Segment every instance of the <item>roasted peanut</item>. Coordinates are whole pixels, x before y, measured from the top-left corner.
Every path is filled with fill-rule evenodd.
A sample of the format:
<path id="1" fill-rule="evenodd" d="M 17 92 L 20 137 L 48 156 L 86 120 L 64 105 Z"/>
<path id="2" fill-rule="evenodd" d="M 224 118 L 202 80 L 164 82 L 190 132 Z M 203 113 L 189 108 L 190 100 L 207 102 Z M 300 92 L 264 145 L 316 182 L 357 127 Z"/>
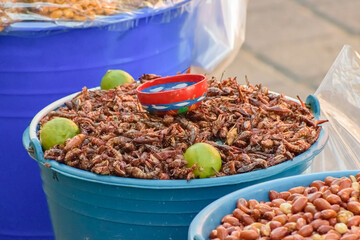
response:
<path id="1" fill-rule="evenodd" d="M 236 239 L 240 239 L 241 231 L 240 230 L 238 231 L 234 231 L 231 233 L 231 237 L 232 236 L 236 237 Z"/>
<path id="2" fill-rule="evenodd" d="M 256 220 L 260 218 L 261 214 L 261 212 L 257 209 L 252 209 L 250 214 L 254 220 Z"/>
<path id="3" fill-rule="evenodd" d="M 231 235 L 227 235 L 229 236 L 226 236 L 224 240 L 238 240 L 239 238 L 235 236 Z"/>
<path id="4" fill-rule="evenodd" d="M 233 211 L 232 215 L 233 213 L 233 216 L 240 220 L 241 220 L 241 216 L 245 213 L 242 211 L 238 208 L 237 208 Z"/>
<path id="5" fill-rule="evenodd" d="M 259 204 L 256 206 L 256 210 L 257 208 L 260 212 L 262 214 L 266 212 L 272 211 L 273 209 L 269 206 L 265 204 Z M 286 201 L 282 199 L 280 199 L 283 201 Z"/>
<path id="6" fill-rule="evenodd" d="M 324 238 L 324 240 L 339 240 L 340 238 L 338 234 L 334 233 L 327 233 Z"/>
<path id="7" fill-rule="evenodd" d="M 321 212 L 316 212 L 314 215 L 314 219 L 320 219 L 321 217 Z"/>
<path id="8" fill-rule="evenodd" d="M 317 198 L 319 199 L 315 199 L 313 203 L 317 210 L 321 211 L 327 209 L 331 209 L 331 204 L 326 200 L 322 198 Z"/>
<path id="9" fill-rule="evenodd" d="M 305 187 L 299 186 L 300 187 L 296 187 L 289 189 L 291 190 L 287 190 L 292 194 L 297 193 L 299 194 L 303 194 L 305 190 Z"/>
<path id="10" fill-rule="evenodd" d="M 341 190 L 336 194 L 344 201 L 347 202 L 349 200 L 350 196 L 350 195 L 353 190 L 352 188 L 345 188 Z"/>
<path id="11" fill-rule="evenodd" d="M 314 220 L 311 224 L 314 229 L 317 230 L 320 226 L 325 225 L 329 225 L 329 222 L 325 220 L 319 219 L 315 219 L 317 220 Z"/>
<path id="12" fill-rule="evenodd" d="M 289 232 L 291 232 L 295 230 L 296 230 L 296 228 L 297 224 L 294 222 L 289 222 L 285 224 L 284 227 L 288 228 Z"/>
<path id="13" fill-rule="evenodd" d="M 355 191 L 359 192 L 360 190 L 360 186 L 359 182 L 353 182 L 351 186 Z"/>
<path id="14" fill-rule="evenodd" d="M 294 236 L 290 235 L 287 236 L 281 239 L 284 240 L 294 240 Z"/>
<path id="15" fill-rule="evenodd" d="M 242 231 L 240 235 L 241 239 L 248 240 L 254 240 L 258 238 L 259 236 L 257 231 L 253 230 L 246 230 Z"/>
<path id="16" fill-rule="evenodd" d="M 312 214 L 308 212 L 306 212 L 303 216 L 303 217 L 306 221 L 307 223 L 311 223 L 313 220 L 313 214 Z"/>
<path id="17" fill-rule="evenodd" d="M 360 191 L 359 190 L 355 190 L 353 186 L 354 191 L 352 191 L 350 196 L 352 196 L 350 197 L 357 199 L 354 201 L 359 201 L 360 193 Z"/>
<path id="18" fill-rule="evenodd" d="M 221 225 L 217 227 L 216 230 L 216 237 L 222 240 L 225 239 L 226 235 L 227 237 L 227 232 L 226 228 Z"/>
<path id="19" fill-rule="evenodd" d="M 338 213 L 337 217 L 337 221 L 341 223 L 345 223 L 345 224 L 347 223 L 349 218 L 353 217 L 355 215 L 351 212 L 346 210 L 340 210 Z"/>
<path id="20" fill-rule="evenodd" d="M 244 213 L 249 214 L 250 214 L 250 209 L 246 206 L 248 205 L 246 200 L 244 199 L 239 199 L 237 202 L 237 208 L 238 208 L 244 212 Z"/>
<path id="21" fill-rule="evenodd" d="M 304 240 L 306 239 L 302 236 L 298 234 L 291 235 L 294 237 L 294 240 Z"/>
<path id="22" fill-rule="evenodd" d="M 323 225 L 321 226 L 317 229 L 317 232 L 320 234 L 325 234 L 329 232 L 330 230 L 334 229 L 332 226 L 328 225 Z"/>
<path id="23" fill-rule="evenodd" d="M 337 212 L 331 209 L 327 209 L 322 211 L 321 212 L 321 216 L 323 219 L 327 219 L 334 218 L 337 216 Z"/>
<path id="24" fill-rule="evenodd" d="M 292 213 L 297 213 L 303 210 L 307 204 L 308 200 L 308 198 L 304 197 L 300 197 L 298 198 L 294 201 L 291 209 Z M 318 194 L 321 196 L 321 193 Z"/>
<path id="25" fill-rule="evenodd" d="M 212 239 L 217 237 L 217 230 L 212 230 L 210 234 L 210 238 Z"/>
<path id="26" fill-rule="evenodd" d="M 279 227 L 270 232 L 270 238 L 273 240 L 279 240 L 283 238 L 287 235 L 288 231 L 289 230 L 285 227 Z"/>
<path id="27" fill-rule="evenodd" d="M 259 205 L 259 202 L 257 200 L 251 199 L 247 201 L 248 205 L 248 208 L 252 209 L 256 208 L 254 207 Z"/>
<path id="28" fill-rule="evenodd" d="M 280 206 L 280 210 L 285 214 L 291 213 L 292 205 L 288 202 L 284 202 L 286 203 L 282 203 Z"/>
<path id="29" fill-rule="evenodd" d="M 354 226 L 359 226 L 360 222 L 360 216 L 358 215 L 356 216 L 350 217 L 347 222 L 347 226 L 349 227 Z"/>
<path id="30" fill-rule="evenodd" d="M 269 224 L 270 227 L 272 231 L 273 230 L 282 226 L 282 224 L 280 222 L 276 221 L 270 221 Z"/>
<path id="31" fill-rule="evenodd" d="M 313 232 L 313 228 L 312 225 L 306 225 L 302 227 L 298 230 L 298 232 L 297 233 L 302 236 L 305 237 L 311 236 Z"/>
<path id="32" fill-rule="evenodd" d="M 321 235 L 316 233 L 317 234 L 313 234 L 312 236 L 312 240 L 321 240 L 325 238 Z"/>
<path id="33" fill-rule="evenodd" d="M 325 186 L 321 187 L 319 191 L 323 193 L 329 190 L 329 186 Z"/>
<path id="34" fill-rule="evenodd" d="M 335 211 L 336 212 L 340 211 L 340 205 L 336 204 L 332 204 L 334 205 L 331 205 L 331 209 Z"/>
<path id="35" fill-rule="evenodd" d="M 352 202 L 348 202 L 347 205 L 348 210 L 354 213 L 355 214 L 360 214 L 360 203 L 355 201 L 350 201 Z"/>
<path id="36" fill-rule="evenodd" d="M 317 210 L 316 211 L 316 207 L 311 203 L 308 203 L 305 208 L 304 211 L 307 212 L 314 214 L 315 214 Z"/>
<path id="37" fill-rule="evenodd" d="M 273 219 L 273 221 L 277 221 L 281 223 L 283 225 L 288 221 L 288 217 L 285 215 L 280 215 L 273 217 L 272 221 Z"/>
<path id="38" fill-rule="evenodd" d="M 356 177 L 352 175 L 350 175 L 349 178 L 350 178 L 352 182 L 357 182 Z"/>
<path id="39" fill-rule="evenodd" d="M 306 221 L 304 218 L 299 218 L 296 222 L 296 226 L 297 230 L 299 230 L 308 223 Z"/>
<path id="40" fill-rule="evenodd" d="M 319 190 L 315 187 L 309 187 L 305 189 L 304 194 L 306 196 L 310 194 L 318 191 Z"/>
<path id="41" fill-rule="evenodd" d="M 331 204 L 337 204 L 341 203 L 342 200 L 341 199 L 338 195 L 334 194 L 330 194 L 330 195 L 326 197 L 326 200 Z"/>
<path id="42" fill-rule="evenodd" d="M 341 234 L 343 234 L 347 232 L 348 230 L 348 228 L 346 224 L 342 223 L 339 223 L 335 224 L 335 230 Z"/>
<path id="43" fill-rule="evenodd" d="M 352 226 L 349 233 L 352 233 L 357 235 L 360 236 L 360 227 L 358 226 Z"/>
<path id="44" fill-rule="evenodd" d="M 251 226 L 255 228 L 260 230 L 260 229 L 264 224 L 257 222 L 255 222 L 250 225 Z"/>
<path id="45" fill-rule="evenodd" d="M 360 178 L 360 173 L 359 173 L 355 175 L 355 177 L 356 179 Z M 359 181 L 358 179 L 357 181 Z"/>
<path id="46" fill-rule="evenodd" d="M 339 204 L 341 208 L 347 209 L 347 203 L 343 201 Z"/>
<path id="47" fill-rule="evenodd" d="M 240 217 L 240 221 L 242 221 L 245 225 L 249 225 L 255 222 L 255 220 L 249 215 L 244 213 L 244 215 L 243 213 Z"/>
<path id="48" fill-rule="evenodd" d="M 304 214 L 302 213 L 303 214 L 300 213 L 296 213 L 298 214 L 294 214 L 290 216 L 289 217 L 288 222 L 295 222 L 299 219 L 303 217 Z"/>
<path id="49" fill-rule="evenodd" d="M 239 226 L 240 224 L 239 218 L 238 220 L 237 218 L 232 216 L 233 215 L 226 215 L 222 220 L 222 222 L 226 222 L 232 225 L 233 226 Z"/>
<path id="50" fill-rule="evenodd" d="M 235 231 L 240 230 L 241 230 L 239 226 L 231 226 L 227 228 L 226 229 L 228 234 L 230 234 Z"/>
<path id="51" fill-rule="evenodd" d="M 271 229 L 269 225 L 270 224 L 265 224 L 260 227 L 260 232 L 262 236 L 270 236 Z"/>
<path id="52" fill-rule="evenodd" d="M 284 199 L 280 198 L 272 200 L 272 206 L 275 207 L 280 207 L 281 204 L 286 202 Z"/>
<path id="53" fill-rule="evenodd" d="M 313 193 L 308 195 L 308 201 L 312 202 L 316 199 L 322 196 L 322 193 L 318 191 Z"/>
<path id="54" fill-rule="evenodd" d="M 327 220 L 330 222 L 328 223 L 332 226 L 336 226 L 334 225 L 337 223 L 337 219 L 335 218 L 331 218 Z"/>
<path id="55" fill-rule="evenodd" d="M 263 218 L 267 220 L 271 220 L 277 215 L 273 212 L 266 212 L 263 214 Z"/>
<path id="56" fill-rule="evenodd" d="M 319 191 L 321 187 L 326 185 L 325 184 L 324 182 L 320 180 L 315 180 L 317 181 L 313 181 L 310 185 L 310 187 L 314 187 L 318 189 Z"/>
<path id="57" fill-rule="evenodd" d="M 271 190 L 270 192 L 269 190 L 269 197 L 270 201 L 274 201 L 272 200 L 277 199 L 279 198 L 279 193 L 275 191 Z"/>
<path id="58" fill-rule="evenodd" d="M 293 202 L 299 197 L 304 197 L 304 195 L 298 193 L 294 193 L 290 195 L 287 199 L 287 201 Z"/>
<path id="59" fill-rule="evenodd" d="M 273 210 L 275 214 L 276 215 L 280 215 L 284 214 L 281 210 L 280 208 L 274 208 Z"/>
<path id="60" fill-rule="evenodd" d="M 358 240 L 359 239 L 357 235 L 355 234 L 346 234 L 339 239 L 341 240 Z"/>
<path id="61" fill-rule="evenodd" d="M 334 194 L 329 190 L 325 190 L 327 191 L 322 192 L 322 196 L 325 200 L 329 195 Z"/>
<path id="62" fill-rule="evenodd" d="M 291 194 L 288 192 L 280 192 L 279 194 L 279 198 L 281 198 L 285 200 L 287 200 L 287 199 Z"/>
<path id="63" fill-rule="evenodd" d="M 333 181 L 337 179 L 338 178 L 336 178 L 329 176 L 327 177 L 326 177 L 324 181 L 325 183 L 325 185 L 330 186 Z"/>
<path id="64" fill-rule="evenodd" d="M 226 229 L 230 227 L 232 227 L 232 225 L 230 223 L 226 222 L 224 222 L 223 225 Z"/>
<path id="65" fill-rule="evenodd" d="M 339 183 L 340 190 L 347 188 L 350 188 L 352 185 L 352 181 L 350 179 L 345 177 L 346 178 L 341 178 L 341 181 Z"/>

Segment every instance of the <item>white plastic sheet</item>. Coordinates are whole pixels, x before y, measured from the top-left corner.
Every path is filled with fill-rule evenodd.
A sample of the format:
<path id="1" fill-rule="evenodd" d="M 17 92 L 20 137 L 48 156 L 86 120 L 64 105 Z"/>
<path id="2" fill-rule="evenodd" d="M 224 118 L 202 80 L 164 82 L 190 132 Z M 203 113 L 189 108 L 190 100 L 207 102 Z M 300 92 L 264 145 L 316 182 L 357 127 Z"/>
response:
<path id="1" fill-rule="evenodd" d="M 315 94 L 319 99 L 321 108 L 321 119 L 326 119 L 330 121 L 322 125 L 329 130 L 329 139 L 326 147 L 315 159 L 310 169 L 311 172 L 333 171 L 344 170 L 360 169 L 360 55 L 352 47 L 345 45 L 317 90 Z"/>
<path id="2" fill-rule="evenodd" d="M 198 14 L 198 18 L 196 27 L 193 66 L 193 72 L 205 72 L 209 73 L 214 71 L 216 68 L 220 69 L 224 69 L 233 61 L 245 39 L 246 12 L 247 8 L 248 0 L 203 0 L 201 3 Z"/>

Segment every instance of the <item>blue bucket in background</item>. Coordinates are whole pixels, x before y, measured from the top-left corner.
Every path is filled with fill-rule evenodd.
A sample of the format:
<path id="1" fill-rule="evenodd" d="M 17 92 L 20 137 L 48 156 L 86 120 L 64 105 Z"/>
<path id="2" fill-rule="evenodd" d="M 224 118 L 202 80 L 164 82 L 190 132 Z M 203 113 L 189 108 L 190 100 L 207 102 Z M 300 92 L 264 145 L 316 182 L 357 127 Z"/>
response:
<path id="1" fill-rule="evenodd" d="M 52 160 L 46 160 L 36 133 L 40 119 L 53 110 L 58 108 L 78 94 L 78 93 L 65 97 L 49 105 L 38 113 L 33 119 L 29 127 L 25 131 L 23 137 L 23 144 L 40 167 L 43 186 L 47 199 L 56 238 L 70 240 L 87 239 L 116 240 L 127 239 L 138 240 L 147 239 L 164 239 L 181 240 L 186 239 L 189 225 L 195 215 L 208 204 L 226 194 L 247 186 L 276 178 L 300 174 L 309 167 L 313 159 L 324 147 L 328 138 L 327 129 L 322 130 L 318 140 L 305 152 L 299 155 L 292 160 L 268 168 L 241 174 L 214 178 L 186 180 L 150 180 L 127 178 L 112 176 L 104 176 L 70 167 Z M 312 108 L 319 110 L 318 103 L 315 97 L 309 97 L 312 101 Z M 318 117 L 319 112 L 313 114 Z"/>
<path id="2" fill-rule="evenodd" d="M 247 200 L 251 199 L 255 199 L 258 201 L 269 201 L 268 195 L 270 190 L 274 190 L 278 192 L 287 191 L 293 187 L 302 186 L 308 186 L 315 180 L 323 180 L 328 176 L 339 178 L 344 177 L 348 177 L 351 175 L 355 175 L 360 172 L 360 170 L 354 170 L 350 171 L 326 172 L 297 176 L 294 176 L 282 179 L 280 179 L 258 184 L 253 186 L 238 190 L 223 197 L 215 201 L 202 210 L 193 220 L 189 228 L 188 236 L 187 240 L 205 240 L 209 239 L 210 232 L 220 224 L 223 217 L 228 214 L 231 214 L 236 207 L 236 203 L 238 199 L 243 198 Z"/>
<path id="3" fill-rule="evenodd" d="M 86 28 L 68 28 L 50 23 L 21 22 L 13 24 L 0 34 L 0 131 L 2 135 L 0 146 L 0 156 L 3 168 L 0 178 L 0 240 L 29 239 L 53 239 L 53 233 L 44 194 L 42 190 L 38 167 L 29 161 L 29 157 L 23 149 L 20 136 L 36 113 L 51 102 L 64 96 L 79 90 L 84 86 L 90 87 L 99 86 L 102 77 L 108 69 L 122 69 L 129 72 L 135 79 L 144 73 L 154 73 L 164 75 L 172 75 L 186 70 L 191 64 L 194 36 L 194 30 L 191 26 L 196 18 L 195 1 L 186 0 L 180 3 L 161 10 L 145 9 L 137 10 L 133 15 L 127 14 L 111 16 L 108 24 Z"/>

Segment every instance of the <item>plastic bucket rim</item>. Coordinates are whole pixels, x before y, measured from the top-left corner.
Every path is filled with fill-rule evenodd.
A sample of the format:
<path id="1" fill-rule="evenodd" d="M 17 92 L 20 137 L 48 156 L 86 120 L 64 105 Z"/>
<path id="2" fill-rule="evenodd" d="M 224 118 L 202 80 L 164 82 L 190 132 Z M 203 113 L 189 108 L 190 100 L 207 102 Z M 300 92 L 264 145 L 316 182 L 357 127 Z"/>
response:
<path id="1" fill-rule="evenodd" d="M 108 16 L 103 17 L 98 21 L 102 21 L 100 25 L 89 26 L 87 27 L 80 26 L 70 27 L 62 25 L 57 25 L 51 21 L 31 21 L 14 23 L 10 25 L 10 31 L 6 32 L 17 32 L 26 31 L 30 32 L 35 31 L 44 31 L 61 30 L 65 30 L 80 29 L 87 28 L 100 27 L 108 25 L 125 21 L 136 20 L 153 16 L 159 15 L 177 8 L 183 5 L 187 4 L 194 0 L 182 0 L 182 1 L 166 7 L 162 7 L 158 9 L 154 9 L 147 7 L 135 10 L 129 14 L 128 12 L 116 14 Z M 36 23 L 36 28 L 32 27 L 33 23 Z"/>
<path id="2" fill-rule="evenodd" d="M 64 97 L 48 105 L 36 114 L 32 120 L 29 127 L 29 133 L 30 141 L 35 147 L 35 152 L 38 151 L 41 159 L 35 158 L 36 161 L 40 164 L 48 163 L 53 170 L 64 175 L 82 180 L 100 183 L 109 185 L 122 186 L 151 189 L 177 189 L 200 188 L 244 183 L 267 178 L 310 161 L 324 148 L 328 139 L 328 133 L 327 129 L 322 127 L 319 137 L 315 143 L 306 151 L 297 156 L 293 160 L 289 160 L 271 167 L 244 173 L 215 178 L 193 179 L 189 181 L 176 179 L 172 180 L 154 180 L 130 178 L 125 178 L 117 176 L 108 176 L 100 175 L 87 171 L 71 167 L 57 162 L 53 160 L 44 159 L 40 143 L 36 132 L 39 121 L 51 111 L 61 106 L 66 102 L 78 95 L 82 91 L 80 91 Z M 286 96 L 288 99 L 299 103 L 299 100 Z M 89 89 L 89 91 L 101 89 L 98 87 Z M 269 91 L 270 93 L 279 94 L 275 92 Z"/>
<path id="3" fill-rule="evenodd" d="M 237 196 L 242 193 L 247 191 L 251 192 L 254 189 L 258 189 L 266 185 L 266 186 L 270 185 L 274 186 L 273 190 L 276 190 L 277 183 L 288 181 L 294 179 L 307 179 L 315 176 L 319 177 L 318 181 L 325 178 L 322 176 L 331 176 L 339 174 L 343 176 L 349 175 L 353 175 L 353 173 L 359 173 L 360 169 L 356 170 L 352 170 L 332 171 L 321 172 L 299 175 L 291 176 L 267 181 L 246 187 L 237 190 L 227 194 L 220 198 L 212 202 L 205 207 L 195 216 L 190 224 L 188 232 L 188 240 L 204 240 L 203 237 L 196 234 L 198 229 L 202 226 L 201 221 L 204 219 L 208 218 L 208 216 L 220 206 L 223 206 L 225 202 L 233 200 Z M 194 233 L 197 235 L 189 235 Z M 195 238 L 189 238 L 193 236 Z M 218 222 L 220 223 L 221 218 Z"/>

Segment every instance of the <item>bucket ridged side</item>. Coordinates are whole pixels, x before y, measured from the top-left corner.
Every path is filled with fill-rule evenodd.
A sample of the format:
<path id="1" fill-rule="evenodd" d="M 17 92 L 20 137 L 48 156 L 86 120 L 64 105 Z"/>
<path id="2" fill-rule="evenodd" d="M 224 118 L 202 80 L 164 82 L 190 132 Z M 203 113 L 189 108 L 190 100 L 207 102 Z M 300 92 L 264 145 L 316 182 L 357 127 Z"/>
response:
<path id="1" fill-rule="evenodd" d="M 56 237 L 60 239 L 74 240 L 79 239 L 128 239 L 139 240 L 145 237 L 149 239 L 163 239 L 182 240 L 186 238 L 188 226 L 197 213 L 207 205 L 220 197 L 233 191 L 263 181 L 259 180 L 251 182 L 207 188 L 179 189 L 152 189 L 117 186 L 110 185 L 76 179 L 61 174 L 40 164 L 44 190 L 46 194 L 49 206 Z M 308 168 L 311 162 L 310 160 L 294 168 L 268 179 L 272 179 L 300 174 Z"/>

